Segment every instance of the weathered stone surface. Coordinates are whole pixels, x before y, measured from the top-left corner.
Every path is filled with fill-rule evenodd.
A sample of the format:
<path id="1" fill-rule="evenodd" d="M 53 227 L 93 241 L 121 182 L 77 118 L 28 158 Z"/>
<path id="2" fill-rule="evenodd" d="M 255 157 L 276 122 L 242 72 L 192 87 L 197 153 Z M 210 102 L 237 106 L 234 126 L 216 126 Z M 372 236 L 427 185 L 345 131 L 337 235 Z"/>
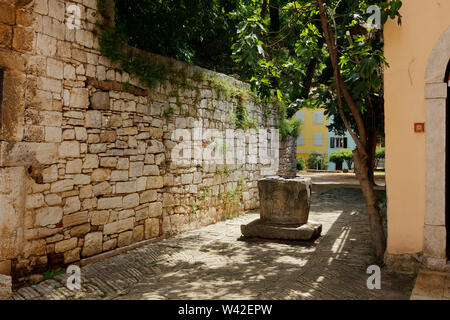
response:
<path id="1" fill-rule="evenodd" d="M 71 214 L 69 215 L 65 215 L 63 218 L 63 226 L 66 227 L 70 227 L 86 223 L 87 221 L 88 223 L 88 217 L 86 212 L 80 212 L 78 213 Z"/>
<path id="2" fill-rule="evenodd" d="M 162 215 L 162 211 L 163 207 L 161 202 L 156 202 L 154 203 L 150 203 L 149 206 L 149 217 L 154 218 L 160 217 Z"/>
<path id="3" fill-rule="evenodd" d="M 297 227 L 278 225 L 273 225 L 264 223 L 258 219 L 246 225 L 242 225 L 241 228 L 242 234 L 247 237 L 256 237 L 268 239 L 296 240 L 301 241 L 306 241 L 313 240 L 319 237 L 321 233 L 322 229 L 322 225 L 315 223 L 308 223 Z"/>
<path id="4" fill-rule="evenodd" d="M 134 218 L 129 218 L 127 219 L 118 221 L 110 223 L 105 225 L 103 231 L 105 235 L 120 233 L 128 230 L 132 230 L 134 226 Z"/>
<path id="5" fill-rule="evenodd" d="M 79 211 L 81 208 L 81 203 L 79 199 L 79 197 L 75 196 L 76 197 L 71 197 L 66 199 L 66 202 L 64 208 L 64 214 L 68 214 Z"/>
<path id="6" fill-rule="evenodd" d="M 60 157 L 64 158 L 73 157 L 71 158 L 79 157 L 80 155 L 80 149 L 79 142 L 75 141 L 65 141 L 63 142 L 62 142 L 59 149 L 59 153 Z"/>
<path id="7" fill-rule="evenodd" d="M 119 235 L 117 244 L 119 248 L 122 247 L 129 245 L 132 242 L 133 238 L 133 233 L 132 231 L 128 231 L 120 234 Z"/>
<path id="8" fill-rule="evenodd" d="M 92 213 L 91 222 L 92 225 L 103 225 L 107 223 L 109 219 L 109 211 L 96 211 Z"/>
<path id="9" fill-rule="evenodd" d="M 82 256 L 84 257 L 88 257 L 102 252 L 103 236 L 104 235 L 100 232 L 94 232 L 86 235 L 84 239 L 84 245 L 82 251 Z"/>
<path id="10" fill-rule="evenodd" d="M 67 264 L 80 260 L 80 256 L 81 248 L 77 248 L 64 252 L 64 264 Z"/>
<path id="11" fill-rule="evenodd" d="M 150 218 L 145 221 L 145 238 L 148 239 L 154 238 L 159 236 L 160 228 L 159 219 L 154 218 Z"/>
<path id="12" fill-rule="evenodd" d="M 260 201 L 260 213 L 261 219 L 256 220 L 249 224 L 241 226 L 241 231 L 244 236 L 251 237 L 257 237 L 271 239 L 294 240 L 299 240 L 306 241 L 313 240 L 320 236 L 322 228 L 322 224 L 308 223 L 309 214 L 311 203 L 311 179 L 294 178 L 271 177 L 258 181 L 258 185 Z"/>
<path id="13" fill-rule="evenodd" d="M 0 300 L 11 300 L 12 298 L 12 278 L 9 276 L 0 274 Z"/>
<path id="14" fill-rule="evenodd" d="M 121 208 L 122 206 L 122 197 L 113 197 L 111 198 L 105 198 L 99 199 L 98 204 L 98 209 L 102 210 L 103 209 L 108 209 Z"/>
<path id="15" fill-rule="evenodd" d="M 258 181 L 258 185 L 260 200 L 260 206 L 261 222 L 268 223 L 288 225 L 300 225 L 308 222 L 309 213 L 311 202 L 311 179 L 297 178 L 287 179 L 279 177 L 272 177 Z"/>
<path id="16" fill-rule="evenodd" d="M 38 226 L 46 226 L 56 224 L 60 222 L 62 218 L 63 214 L 63 212 L 62 208 L 58 207 L 46 207 L 38 210 L 35 219 L 35 225 Z"/>
<path id="17" fill-rule="evenodd" d="M 77 242 L 77 238 L 73 238 L 59 242 L 55 244 L 55 253 L 60 253 L 73 249 L 77 246 L 78 240 Z"/>
<path id="18" fill-rule="evenodd" d="M 123 207 L 124 209 L 133 208 L 137 207 L 139 204 L 139 195 L 136 193 L 134 193 L 123 197 Z"/>
<path id="19" fill-rule="evenodd" d="M 19 183 L 2 183 L 3 175 L 0 171 L 0 214 L 15 218 L 0 219 L 0 230 L 8 230 L 8 236 L 0 236 L 0 261 L 17 259 L 17 266 L 26 270 L 59 263 L 72 263 L 80 259 L 86 233 L 97 232 L 105 235 L 105 243 L 99 240 L 98 250 L 110 250 L 159 235 L 169 228 L 171 233 L 182 232 L 221 219 L 225 209 L 233 212 L 239 208 L 226 208 L 224 201 L 218 201 L 218 195 L 235 189 L 237 180 L 245 177 L 243 208 L 257 208 L 256 182 L 260 177 L 260 164 L 239 167 L 229 174 L 218 174 L 219 163 L 204 165 L 195 159 L 191 164 L 179 166 L 172 161 L 171 150 L 180 142 L 171 135 L 178 128 L 183 128 L 191 134 L 192 128 L 219 129 L 219 134 L 234 126 L 228 114 L 233 101 L 218 94 L 211 84 L 192 79 L 192 66 L 177 63 L 177 68 L 186 68 L 188 80 L 194 88 L 182 90 L 169 81 L 151 90 L 145 88 L 131 75 L 123 71 L 99 52 L 97 33 L 94 29 L 96 0 L 75 0 L 76 5 L 81 9 L 83 22 L 81 30 L 69 30 L 65 24 L 67 4 L 60 0 L 32 0 L 0 1 L 0 58 L 0 64 L 4 71 L 2 119 L 0 134 L 0 168 L 21 168 L 23 176 Z M 209 210 L 195 212 L 189 206 L 201 196 L 201 207 Z M 252 116 L 261 117 L 263 110 L 262 106 L 250 105 Z M 269 116 L 264 127 L 277 126 L 276 116 Z M 176 110 L 172 119 L 165 119 L 164 113 L 169 107 Z M 16 191 L 1 189 L 7 184 L 15 186 Z M 202 189 L 210 188 L 209 196 L 202 195 Z M 79 238 L 75 248 L 71 248 L 75 238 Z M 251 157 L 257 157 L 257 152 L 252 152 Z M 128 81 L 133 87 L 124 87 Z M 247 87 L 237 82 L 238 87 Z"/>
<path id="20" fill-rule="evenodd" d="M 140 202 L 141 204 L 151 202 L 156 201 L 157 197 L 157 192 L 153 190 L 149 190 L 144 192 L 140 195 Z"/>
<path id="21" fill-rule="evenodd" d="M 109 92 L 97 92 L 92 95 L 90 100 L 91 102 L 91 106 L 93 109 L 100 110 L 108 110 L 110 107 L 110 99 Z"/>

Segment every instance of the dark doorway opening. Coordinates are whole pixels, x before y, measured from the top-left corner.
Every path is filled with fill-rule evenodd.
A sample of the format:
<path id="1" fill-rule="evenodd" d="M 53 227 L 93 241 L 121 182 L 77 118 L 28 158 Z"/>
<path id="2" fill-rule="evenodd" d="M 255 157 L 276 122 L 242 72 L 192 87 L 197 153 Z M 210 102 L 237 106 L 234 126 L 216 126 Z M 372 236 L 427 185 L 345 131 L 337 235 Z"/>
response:
<path id="1" fill-rule="evenodd" d="M 450 60 L 447 67 L 445 78 L 445 81 L 447 84 L 446 114 L 446 172 L 445 177 L 446 181 L 445 186 L 445 209 L 446 231 L 446 250 L 447 260 L 450 260 L 450 147 L 450 86 Z"/>

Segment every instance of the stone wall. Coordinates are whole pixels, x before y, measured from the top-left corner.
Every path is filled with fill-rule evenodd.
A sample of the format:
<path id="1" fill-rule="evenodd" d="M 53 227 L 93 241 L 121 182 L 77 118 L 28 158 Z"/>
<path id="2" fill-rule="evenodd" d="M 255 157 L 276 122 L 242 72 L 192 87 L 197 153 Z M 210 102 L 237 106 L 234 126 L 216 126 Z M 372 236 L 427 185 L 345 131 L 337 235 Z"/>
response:
<path id="1" fill-rule="evenodd" d="M 100 54 L 92 13 L 96 11 L 96 0 L 76 0 L 72 2 L 56 0 L 0 0 L 0 67 L 4 72 L 0 145 L 0 201 L 2 213 L 0 220 L 0 243 L 6 243 L 0 254 L 0 273 L 12 273 L 17 277 L 46 270 L 51 266 L 77 263 L 82 259 L 144 241 L 164 237 L 212 223 L 232 214 L 259 207 L 257 184 L 263 165 L 256 161 L 258 150 L 255 146 L 256 131 L 242 131 L 247 159 L 253 159 L 245 163 L 218 164 L 214 161 L 179 165 L 170 157 L 179 140 L 174 141 L 174 130 L 216 129 L 222 132 L 235 126 L 229 114 L 238 101 L 222 96 L 209 80 L 193 80 L 196 71 L 219 78 L 234 86 L 247 87 L 234 79 L 161 57 L 160 61 L 186 71 L 193 88 L 176 90 L 168 80 L 148 89 Z M 264 117 L 262 106 L 250 101 L 248 106 L 252 116 L 258 117 L 260 130 L 278 127 L 274 116 Z M 70 30 L 65 24 L 68 17 L 66 10 L 71 3 L 81 8 L 81 29 Z M 167 117 L 167 110 L 174 113 Z"/>

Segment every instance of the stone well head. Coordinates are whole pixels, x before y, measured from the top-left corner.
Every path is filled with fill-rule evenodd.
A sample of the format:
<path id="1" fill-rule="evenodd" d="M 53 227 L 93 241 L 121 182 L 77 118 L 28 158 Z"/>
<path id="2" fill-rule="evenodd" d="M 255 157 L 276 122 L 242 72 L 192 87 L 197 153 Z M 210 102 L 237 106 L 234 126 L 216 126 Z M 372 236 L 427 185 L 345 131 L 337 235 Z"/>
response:
<path id="1" fill-rule="evenodd" d="M 258 181 L 258 186 L 260 198 L 260 214 L 262 223 L 283 225 L 298 226 L 308 223 L 309 214 L 311 202 L 311 179 L 298 177 L 283 177 L 277 176 L 275 177 L 269 177 Z"/>

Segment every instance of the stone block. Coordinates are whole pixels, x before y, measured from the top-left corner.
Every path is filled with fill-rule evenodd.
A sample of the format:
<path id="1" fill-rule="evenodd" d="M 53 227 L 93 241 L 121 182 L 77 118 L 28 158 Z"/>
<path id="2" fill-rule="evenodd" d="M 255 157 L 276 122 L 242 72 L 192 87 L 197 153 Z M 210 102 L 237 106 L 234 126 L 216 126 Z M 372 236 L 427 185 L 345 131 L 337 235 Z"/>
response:
<path id="1" fill-rule="evenodd" d="M 127 182 L 118 182 L 116 185 L 116 187 L 115 192 L 118 194 L 123 194 L 134 193 L 137 191 L 136 186 L 136 182 L 134 181 L 131 181 Z"/>
<path id="2" fill-rule="evenodd" d="M 78 241 L 77 238 L 72 238 L 70 239 L 61 241 L 55 244 L 55 253 L 60 253 L 65 252 L 69 250 L 74 249 L 77 245 Z"/>
<path id="3" fill-rule="evenodd" d="M 93 189 L 93 193 L 95 197 L 102 195 L 107 195 L 112 193 L 112 189 L 111 185 L 107 182 L 105 181 L 94 186 Z"/>
<path id="4" fill-rule="evenodd" d="M 102 126 L 102 116 L 100 111 L 94 110 L 92 111 L 88 111 L 86 112 L 85 125 L 88 128 L 101 128 Z"/>
<path id="5" fill-rule="evenodd" d="M 43 226 L 54 225 L 58 224 L 61 220 L 63 215 L 63 211 L 62 208 L 58 207 L 47 207 L 37 210 L 37 211 L 35 219 L 35 226 Z"/>
<path id="6" fill-rule="evenodd" d="M 145 238 L 148 239 L 155 238 L 159 236 L 160 232 L 160 228 L 159 219 L 154 218 L 150 218 L 145 221 Z"/>
<path id="7" fill-rule="evenodd" d="M 75 158 L 80 156 L 80 146 L 79 142 L 75 141 L 65 141 L 63 142 L 62 142 L 59 149 L 59 153 L 60 157 L 65 158 Z"/>
<path id="8" fill-rule="evenodd" d="M 68 214 L 79 211 L 81 207 L 81 204 L 79 199 L 78 196 L 73 196 L 75 197 L 71 197 L 67 198 L 63 209 L 64 213 L 64 214 Z"/>
<path id="9" fill-rule="evenodd" d="M 243 235 L 247 237 L 255 237 L 269 239 L 294 240 L 301 241 L 308 241 L 313 240 L 319 237 L 321 233 L 322 229 L 322 225 L 315 223 L 310 223 L 295 227 L 283 225 L 273 225 L 264 223 L 258 219 L 246 225 L 241 225 L 241 230 Z"/>
<path id="10" fill-rule="evenodd" d="M 91 222 L 92 225 L 106 225 L 109 219 L 109 211 L 96 211 L 92 213 Z"/>
<path id="11" fill-rule="evenodd" d="M 103 233 L 106 235 L 115 234 L 134 229 L 134 218 L 129 218 L 127 219 L 113 222 L 105 225 L 104 228 Z"/>
<path id="12" fill-rule="evenodd" d="M 281 224 L 286 225 L 301 225 L 308 222 L 311 200 L 311 179 L 296 178 L 288 179 L 277 177 L 272 177 L 258 181 L 258 186 L 261 206 L 260 207 L 261 221 L 265 223 Z"/>
<path id="13" fill-rule="evenodd" d="M 82 256 L 85 257 L 93 256 L 93 255 L 101 253 L 103 248 L 103 234 L 100 232 L 94 232 L 86 235 L 84 239 L 84 243 L 82 251 Z"/>
<path id="14" fill-rule="evenodd" d="M 65 215 L 63 218 L 63 227 L 70 227 L 83 224 L 88 222 L 88 217 L 87 212 L 80 212 L 78 213 L 71 214 L 69 215 Z"/>
<path id="15" fill-rule="evenodd" d="M 110 109 L 110 101 L 109 92 L 96 92 L 91 96 L 90 101 L 92 109 L 97 110 L 106 110 Z"/>
<path id="16" fill-rule="evenodd" d="M 125 209 L 134 208 L 138 206 L 140 201 L 139 196 L 137 193 L 134 193 L 123 197 L 123 208 Z"/>
<path id="17" fill-rule="evenodd" d="M 103 198 L 98 200 L 98 204 L 97 207 L 99 210 L 111 209 L 120 208 L 122 207 L 122 197 L 115 197 L 111 198 Z"/>
<path id="18" fill-rule="evenodd" d="M 119 248 L 122 247 L 127 246 L 131 244 L 133 239 L 133 233 L 132 231 L 128 231 L 126 232 L 120 233 L 119 235 L 117 244 Z"/>
<path id="19" fill-rule="evenodd" d="M 157 197 L 157 192 L 154 190 L 147 190 L 149 191 L 142 192 L 140 196 L 140 202 L 141 204 L 146 203 L 152 202 L 156 201 Z"/>
<path id="20" fill-rule="evenodd" d="M 109 169 L 99 168 L 101 169 L 95 169 L 92 174 L 91 177 L 91 181 L 94 182 L 101 182 L 109 180 L 111 176 L 111 170 Z"/>
<path id="21" fill-rule="evenodd" d="M 149 206 L 149 217 L 152 218 L 156 218 L 162 216 L 162 211 L 163 207 L 161 202 L 156 202 L 154 203 L 150 203 Z"/>
<path id="22" fill-rule="evenodd" d="M 147 178 L 147 189 L 159 189 L 164 187 L 164 181 L 162 176 L 152 176 Z"/>

